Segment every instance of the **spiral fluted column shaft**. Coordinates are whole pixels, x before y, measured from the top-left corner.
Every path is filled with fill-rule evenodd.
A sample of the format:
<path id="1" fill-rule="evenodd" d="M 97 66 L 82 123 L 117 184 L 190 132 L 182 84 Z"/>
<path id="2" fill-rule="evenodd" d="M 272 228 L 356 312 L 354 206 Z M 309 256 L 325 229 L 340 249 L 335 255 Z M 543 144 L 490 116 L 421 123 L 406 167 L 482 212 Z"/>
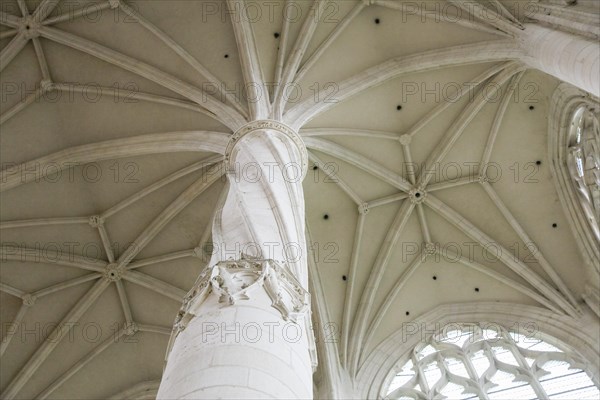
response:
<path id="1" fill-rule="evenodd" d="M 158 399 L 270 398 L 303 399 L 312 398 L 312 374 L 315 363 L 312 330 L 310 323 L 310 300 L 307 290 L 307 271 L 302 180 L 306 170 L 306 151 L 299 136 L 286 126 L 273 121 L 257 121 L 244 127 L 233 135 L 226 153 L 228 187 L 213 221 L 213 253 L 210 262 L 186 298 L 176 321 L 169 347 L 166 365 L 158 395 Z"/>

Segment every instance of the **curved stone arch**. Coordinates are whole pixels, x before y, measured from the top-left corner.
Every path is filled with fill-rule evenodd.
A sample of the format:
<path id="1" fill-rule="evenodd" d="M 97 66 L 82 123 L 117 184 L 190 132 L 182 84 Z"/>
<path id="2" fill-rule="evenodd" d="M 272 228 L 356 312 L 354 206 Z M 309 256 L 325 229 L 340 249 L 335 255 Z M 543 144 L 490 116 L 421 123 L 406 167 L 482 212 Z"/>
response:
<path id="1" fill-rule="evenodd" d="M 552 343 L 557 343 L 559 347 L 572 351 L 586 362 L 587 368 L 596 383 L 600 380 L 600 353 L 596 338 L 586 331 L 585 322 L 565 315 L 561 315 L 538 307 L 507 303 L 487 302 L 474 304 L 460 303 L 442 305 L 425 314 L 417 320 L 403 324 L 402 328 L 394 333 L 378 344 L 361 366 L 354 382 L 354 390 L 356 398 L 382 398 L 382 392 L 389 384 L 393 376 L 394 369 L 415 346 L 428 339 L 446 325 L 466 323 L 483 323 L 497 324 L 509 330 L 535 327 L 537 337 Z"/>
<path id="2" fill-rule="evenodd" d="M 574 114 L 581 106 L 600 108 L 600 99 L 569 84 L 560 84 L 554 93 L 551 102 L 549 114 L 548 148 L 551 171 L 553 175 L 558 194 L 571 228 L 575 236 L 576 241 L 581 250 L 587 267 L 591 269 L 592 275 L 600 274 L 600 247 L 592 229 L 588 222 L 567 165 L 568 145 L 567 143 L 571 121 Z"/>
<path id="3" fill-rule="evenodd" d="M 514 63 L 520 66 L 520 61 L 524 56 L 524 52 L 513 40 L 497 40 L 428 51 L 404 57 L 397 57 L 371 67 L 339 82 L 334 99 L 328 100 L 324 98 L 308 98 L 301 101 L 292 107 L 284 114 L 283 119 L 285 123 L 298 130 L 315 117 L 350 98 L 366 90 L 403 75 L 459 66 L 499 62 L 504 62 L 506 67 Z"/>
<path id="4" fill-rule="evenodd" d="M 118 139 L 72 147 L 17 165 L 7 167 L 0 172 L 0 192 L 43 178 L 47 175 L 81 164 L 128 157 L 174 152 L 186 152 L 203 151 L 224 154 L 231 135 L 227 133 L 207 131 L 188 131 L 184 132 L 160 133 L 141 135 L 123 139 Z"/>

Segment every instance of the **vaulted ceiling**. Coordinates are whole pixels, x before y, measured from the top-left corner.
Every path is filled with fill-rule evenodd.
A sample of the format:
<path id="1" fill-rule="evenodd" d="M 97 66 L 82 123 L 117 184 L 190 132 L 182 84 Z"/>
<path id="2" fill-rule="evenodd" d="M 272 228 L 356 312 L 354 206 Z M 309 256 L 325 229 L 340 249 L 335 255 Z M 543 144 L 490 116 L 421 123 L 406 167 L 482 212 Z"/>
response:
<path id="1" fill-rule="evenodd" d="M 502 6 L 499 27 L 463 18 L 458 22 L 430 20 L 401 9 L 396 1 L 316 1 L 246 2 L 246 9 L 255 16 L 243 30 L 223 1 L 131 1 L 79 2 L 2 0 L 0 13 L 1 80 L 1 224 L 0 315 L 2 326 L 0 389 L 6 398 L 107 398 L 137 385 L 160 380 L 170 328 L 183 296 L 205 265 L 213 211 L 225 181 L 206 173 L 209 166 L 221 160 L 220 150 L 228 137 L 253 112 L 244 85 L 258 64 L 267 82 L 288 83 L 289 91 L 282 98 L 282 119 L 303 135 L 312 161 L 304 184 L 311 252 L 324 289 L 324 297 L 343 365 L 354 372 L 378 343 L 409 321 L 441 304 L 483 301 L 532 305 L 578 317 L 579 299 L 587 279 L 583 261 L 562 210 L 547 161 L 547 122 L 549 101 L 559 81 L 514 61 L 516 51 L 504 44 L 521 24 Z M 126 264 L 126 272 L 116 275 L 109 265 Z M 245 46 L 250 31 L 256 48 Z"/>

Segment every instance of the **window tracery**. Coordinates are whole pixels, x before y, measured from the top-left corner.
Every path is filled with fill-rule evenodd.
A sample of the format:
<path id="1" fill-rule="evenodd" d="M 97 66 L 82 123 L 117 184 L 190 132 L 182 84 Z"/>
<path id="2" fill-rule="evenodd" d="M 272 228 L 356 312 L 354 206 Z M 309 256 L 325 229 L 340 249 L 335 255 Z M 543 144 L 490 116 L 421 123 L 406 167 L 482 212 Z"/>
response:
<path id="1" fill-rule="evenodd" d="M 409 357 L 393 378 L 386 392 L 384 399 L 599 399 L 600 395 L 597 382 L 586 370 L 586 363 L 572 352 L 558 347 L 540 338 L 509 331 L 496 324 L 453 324 L 451 328 L 442 331 L 414 348 Z"/>
<path id="2" fill-rule="evenodd" d="M 567 164 L 579 196 L 584 212 L 596 237 L 600 242 L 600 228 L 598 223 L 600 219 L 600 125 L 597 111 L 585 105 L 578 108 L 573 115 L 568 137 L 568 147 Z"/>

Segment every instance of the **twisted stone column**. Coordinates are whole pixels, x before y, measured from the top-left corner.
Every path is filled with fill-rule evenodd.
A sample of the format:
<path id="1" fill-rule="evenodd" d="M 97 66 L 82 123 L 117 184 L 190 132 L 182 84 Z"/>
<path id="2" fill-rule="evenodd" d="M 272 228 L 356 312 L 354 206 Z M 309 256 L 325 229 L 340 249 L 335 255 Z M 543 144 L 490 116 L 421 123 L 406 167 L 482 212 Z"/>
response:
<path id="1" fill-rule="evenodd" d="M 166 367 L 158 394 L 159 399 L 269 398 L 312 399 L 312 373 L 316 363 L 313 335 L 310 320 L 310 299 L 307 290 L 307 269 L 302 181 L 307 167 L 307 152 L 300 137 L 288 127 L 275 121 L 255 121 L 245 126 L 233 135 L 226 152 L 227 175 L 229 188 L 213 220 L 213 254 L 210 262 L 186 298 L 176 321 L 169 345 Z"/>

